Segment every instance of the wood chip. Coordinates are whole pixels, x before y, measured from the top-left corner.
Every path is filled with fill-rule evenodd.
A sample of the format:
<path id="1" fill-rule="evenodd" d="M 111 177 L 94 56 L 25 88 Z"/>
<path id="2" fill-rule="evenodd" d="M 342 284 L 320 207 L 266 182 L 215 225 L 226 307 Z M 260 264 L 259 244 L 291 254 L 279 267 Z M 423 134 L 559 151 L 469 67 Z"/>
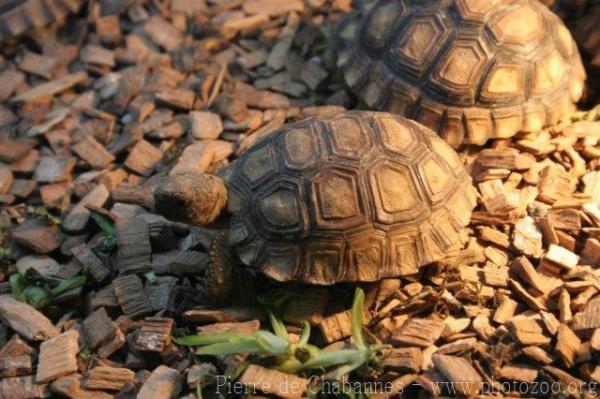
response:
<path id="1" fill-rule="evenodd" d="M 465 358 L 438 354 L 435 354 L 431 357 L 435 366 L 444 376 L 448 381 L 456 383 L 456 391 L 463 395 L 469 396 L 477 394 L 481 389 L 483 381 L 481 377 L 477 372 Z"/>
<path id="2" fill-rule="evenodd" d="M 115 157 L 111 154 L 92 136 L 85 136 L 85 138 L 73 146 L 72 147 L 73 151 L 82 159 L 92 166 L 93 168 L 102 169 L 106 168 L 109 164 L 115 160 Z"/>
<path id="3" fill-rule="evenodd" d="M 137 399 L 159 399 L 175 397 L 181 389 L 182 385 L 182 379 L 178 371 L 163 365 L 159 365 L 152 373 L 142 386 L 137 396 Z"/>
<path id="4" fill-rule="evenodd" d="M 445 327 L 443 321 L 431 318 L 427 319 L 417 318 L 411 318 L 393 334 L 392 341 L 396 344 L 414 345 L 420 347 L 426 347 L 435 343 L 440 337 Z"/>
<path id="5" fill-rule="evenodd" d="M 94 349 L 106 342 L 114 338 L 117 332 L 118 326 L 109 318 L 105 308 L 101 307 L 92 313 L 84 319 L 83 324 L 86 340 L 90 348 Z"/>
<path id="6" fill-rule="evenodd" d="M 266 394 L 270 394 L 285 398 L 296 398 L 301 397 L 306 390 L 308 385 L 308 380 L 291 374 L 286 374 L 276 370 L 268 369 L 258 365 L 249 365 L 244 371 L 240 377 L 239 382 L 244 385 L 252 392 L 260 391 Z"/>
<path id="7" fill-rule="evenodd" d="M 70 330 L 46 341 L 40 345 L 40 352 L 36 376 L 36 383 L 42 383 L 49 382 L 57 378 L 74 372 L 78 370 L 76 355 L 79 353 L 79 346 L 78 342 L 79 334 L 76 330 Z"/>
<path id="8" fill-rule="evenodd" d="M 143 351 L 157 352 L 160 353 L 171 343 L 171 337 L 174 326 L 174 320 L 170 318 L 153 317 L 144 319 L 136 341 L 136 348 Z"/>
<path id="9" fill-rule="evenodd" d="M 199 111 L 194 111 L 190 113 L 191 124 L 191 128 L 190 132 L 193 138 L 198 140 L 205 139 L 217 139 L 223 130 L 223 125 L 220 116 L 211 112 Z"/>
<path id="10" fill-rule="evenodd" d="M 152 263 L 151 259 L 152 249 L 150 243 L 149 228 L 147 223 L 140 218 L 130 218 L 116 223 L 117 242 L 119 247 L 117 255 L 117 265 L 121 274 L 138 273 L 143 273 L 152 270 Z"/>
<path id="11" fill-rule="evenodd" d="M 18 301 L 9 295 L 0 295 L 0 316 L 5 323 L 28 340 L 33 341 L 40 341 L 52 338 L 59 334 L 59 330 L 52 324 L 50 320 L 41 313 L 26 303 Z"/>
<path id="12" fill-rule="evenodd" d="M 142 282 L 138 276 L 131 274 L 113 280 L 112 284 L 119 304 L 125 315 L 132 319 L 137 319 L 152 313 L 153 310 L 152 305 L 144 292 Z"/>
<path id="13" fill-rule="evenodd" d="M 102 366 L 97 366 L 90 371 L 87 379 L 86 379 L 84 384 L 85 388 L 95 390 L 120 391 L 128 383 L 133 384 L 135 381 L 135 374 L 133 371 L 126 368 L 122 368 Z"/>
<path id="14" fill-rule="evenodd" d="M 87 81 L 88 77 L 87 73 L 82 71 L 67 75 L 66 75 L 54 80 L 36 86 L 18 95 L 11 98 L 9 102 L 27 102 L 36 100 L 42 97 L 49 97 L 71 88 L 76 85 L 81 84 Z"/>
<path id="15" fill-rule="evenodd" d="M 49 225 L 41 221 L 34 219 L 31 219 L 11 230 L 11 236 L 14 240 L 23 245 L 40 254 L 50 253 L 59 247 L 62 241 L 62 238 L 58 228 L 56 225 Z"/>
<path id="16" fill-rule="evenodd" d="M 108 199 L 110 194 L 104 185 L 99 184 L 88 192 L 74 208 L 68 213 L 63 222 L 62 227 L 69 232 L 79 232 L 85 228 L 89 220 L 91 214 L 87 206 L 100 208 L 105 204 Z"/>
<path id="17" fill-rule="evenodd" d="M 149 176 L 153 171 L 156 164 L 162 159 L 162 155 L 161 151 L 145 140 L 140 140 L 132 149 L 124 163 L 124 165 L 133 171 L 143 176 Z"/>

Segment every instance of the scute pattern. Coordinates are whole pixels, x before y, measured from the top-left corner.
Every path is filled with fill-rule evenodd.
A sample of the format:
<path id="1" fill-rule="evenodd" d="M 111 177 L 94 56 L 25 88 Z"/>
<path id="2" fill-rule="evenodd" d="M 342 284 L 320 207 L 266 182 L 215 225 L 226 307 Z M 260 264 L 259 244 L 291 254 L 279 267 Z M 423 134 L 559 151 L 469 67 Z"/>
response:
<path id="1" fill-rule="evenodd" d="M 295 280 L 318 284 L 331 284 L 343 281 L 373 281 L 383 278 L 417 273 L 420 266 L 441 258 L 446 250 L 458 241 L 460 229 L 467 224 L 476 201 L 470 178 L 454 150 L 428 129 L 414 122 L 392 114 L 362 111 L 352 111 L 309 119 L 280 128 L 250 148 L 233 164 L 228 183 L 230 192 L 234 193 L 235 201 L 229 208 L 232 214 L 230 233 L 230 241 L 235 244 L 240 258 L 245 264 L 259 268 L 267 275 L 279 281 Z M 259 165 L 261 172 L 247 170 L 248 165 Z M 257 156 L 269 158 L 257 162 Z"/>
<path id="2" fill-rule="evenodd" d="M 536 131 L 558 119 L 574 109 L 574 103 L 581 98 L 586 77 L 578 50 L 569 32 L 560 19 L 537 0 L 379 0 L 364 10 L 351 13 L 341 22 L 337 39 L 338 63 L 347 84 L 365 105 L 373 109 L 388 111 L 415 119 L 437 132 L 455 149 L 463 144 L 483 144 L 490 138 L 512 136 L 520 131 Z M 395 9 L 399 10 L 395 16 L 390 16 Z M 382 36 L 384 32 L 389 32 L 386 38 Z"/>

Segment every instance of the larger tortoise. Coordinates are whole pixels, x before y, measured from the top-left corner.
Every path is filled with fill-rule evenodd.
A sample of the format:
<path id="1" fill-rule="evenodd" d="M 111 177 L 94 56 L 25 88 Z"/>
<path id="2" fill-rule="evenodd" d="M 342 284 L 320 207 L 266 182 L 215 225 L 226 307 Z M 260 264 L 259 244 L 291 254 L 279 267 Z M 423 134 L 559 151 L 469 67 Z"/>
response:
<path id="1" fill-rule="evenodd" d="M 421 266 L 443 258 L 447 250 L 459 241 L 459 231 L 468 224 L 476 199 L 471 180 L 455 151 L 433 132 L 417 123 L 392 114 L 362 111 L 351 111 L 322 116 L 287 125 L 264 138 L 241 155 L 232 166 L 228 175 L 228 209 L 232 215 L 230 226 L 230 242 L 236 246 L 238 256 L 244 264 L 258 268 L 273 279 L 281 281 L 291 280 L 324 285 L 347 281 L 372 281 L 389 277 L 416 274 Z"/>
<path id="2" fill-rule="evenodd" d="M 436 131 L 455 148 L 464 143 L 482 144 L 492 137 L 507 138 L 521 131 L 532 132 L 554 123 L 572 110 L 582 95 L 585 74 L 577 47 L 568 30 L 557 16 L 536 0 L 379 0 L 366 9 L 352 13 L 340 24 L 337 34 L 337 62 L 347 84 L 368 107 L 391 112 L 414 119 Z"/>

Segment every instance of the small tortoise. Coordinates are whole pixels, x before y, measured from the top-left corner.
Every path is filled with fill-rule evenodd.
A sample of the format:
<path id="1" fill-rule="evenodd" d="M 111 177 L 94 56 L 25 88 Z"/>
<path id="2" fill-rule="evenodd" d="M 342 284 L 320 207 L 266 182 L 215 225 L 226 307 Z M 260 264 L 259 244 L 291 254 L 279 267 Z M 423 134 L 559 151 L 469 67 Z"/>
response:
<path id="1" fill-rule="evenodd" d="M 363 111 L 352 111 L 335 114 L 329 114 L 288 125 L 263 138 L 241 155 L 230 168 L 228 175 L 228 210 L 232 214 L 229 237 L 242 263 L 258 268 L 268 276 L 279 281 L 293 280 L 308 283 L 325 285 L 348 281 L 372 281 L 384 278 L 417 273 L 421 266 L 443 258 L 447 250 L 459 242 L 460 230 L 469 223 L 472 210 L 476 203 L 475 192 L 469 176 L 455 151 L 433 132 L 415 122 L 392 114 Z"/>
<path id="2" fill-rule="evenodd" d="M 85 0 L 0 0 L 0 41 L 10 37 L 17 36 L 32 28 L 40 28 L 56 20 L 63 18 L 70 13 L 77 12 L 83 4 Z"/>
<path id="3" fill-rule="evenodd" d="M 583 91 L 585 74 L 577 47 L 569 31 L 558 17 L 536 0 L 378 0 L 367 9 L 349 14 L 339 25 L 336 36 L 337 63 L 347 84 L 367 107 L 387 111 L 411 118 L 438 132 L 452 146 L 457 147 L 464 143 L 482 145 L 490 138 L 507 138 L 521 131 L 532 132 L 556 123 L 561 117 L 571 112 Z"/>

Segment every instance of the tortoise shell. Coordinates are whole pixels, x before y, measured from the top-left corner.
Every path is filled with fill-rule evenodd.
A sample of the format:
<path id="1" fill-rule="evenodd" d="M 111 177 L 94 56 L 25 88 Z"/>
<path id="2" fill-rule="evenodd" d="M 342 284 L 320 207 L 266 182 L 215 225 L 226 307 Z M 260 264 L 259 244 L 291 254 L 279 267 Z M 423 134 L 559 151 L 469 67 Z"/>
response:
<path id="1" fill-rule="evenodd" d="M 582 97 L 585 73 L 577 47 L 570 33 L 559 18 L 537 0 L 379 0 L 367 9 L 349 14 L 337 28 L 337 63 L 347 84 L 365 105 L 373 109 L 384 110 L 414 119 L 436 131 L 454 148 L 464 143 L 481 145 L 492 137 L 507 138 L 520 131 L 531 132 L 553 124 L 574 109 L 574 103 Z"/>
<path id="2" fill-rule="evenodd" d="M 85 1 L 81 0 L 0 0 L 0 41 L 10 37 L 19 35 L 32 28 L 40 28 L 54 21 L 65 17 L 68 13 L 77 12 Z"/>
<path id="3" fill-rule="evenodd" d="M 312 118 L 285 126 L 264 138 L 241 155 L 232 166 L 228 179 L 229 202 L 228 209 L 231 213 L 230 242 L 236 246 L 238 256 L 244 264 L 256 267 L 272 278 L 281 281 L 293 280 L 323 285 L 346 281 L 372 281 L 388 277 L 416 274 L 421 266 L 443 258 L 444 252 L 459 242 L 459 231 L 468 224 L 476 199 L 471 180 L 455 151 L 432 131 L 415 122 L 392 114 L 364 111 L 351 111 Z"/>

